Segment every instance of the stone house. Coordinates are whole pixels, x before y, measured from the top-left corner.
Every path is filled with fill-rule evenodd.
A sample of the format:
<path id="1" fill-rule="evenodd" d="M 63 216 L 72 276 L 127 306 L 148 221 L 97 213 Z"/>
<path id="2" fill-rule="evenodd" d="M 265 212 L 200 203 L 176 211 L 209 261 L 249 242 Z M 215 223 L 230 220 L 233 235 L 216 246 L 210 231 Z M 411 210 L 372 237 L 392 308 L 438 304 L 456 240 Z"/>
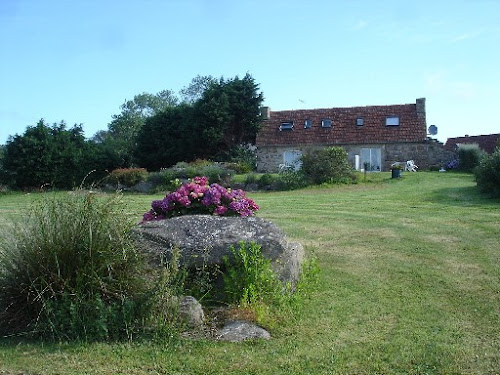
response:
<path id="1" fill-rule="evenodd" d="M 255 142 L 258 149 L 258 172 L 276 172 L 281 164 L 299 166 L 300 157 L 307 149 L 331 146 L 341 146 L 347 151 L 350 162 L 358 169 L 362 169 L 366 165 L 369 171 L 387 171 L 392 163 L 399 161 L 414 160 L 421 170 L 433 166 L 443 166 L 454 158 L 454 153 L 445 150 L 442 144 L 427 136 L 425 98 L 420 98 L 413 104 L 336 108 L 272 111 L 267 107 L 262 108 L 263 124 Z"/>
<path id="2" fill-rule="evenodd" d="M 487 135 L 472 136 L 466 135 L 463 137 L 448 138 L 445 144 L 445 149 L 452 151 L 456 151 L 460 145 L 465 144 L 476 144 L 480 148 L 489 154 L 492 154 L 500 140 L 500 134 L 491 134 Z"/>

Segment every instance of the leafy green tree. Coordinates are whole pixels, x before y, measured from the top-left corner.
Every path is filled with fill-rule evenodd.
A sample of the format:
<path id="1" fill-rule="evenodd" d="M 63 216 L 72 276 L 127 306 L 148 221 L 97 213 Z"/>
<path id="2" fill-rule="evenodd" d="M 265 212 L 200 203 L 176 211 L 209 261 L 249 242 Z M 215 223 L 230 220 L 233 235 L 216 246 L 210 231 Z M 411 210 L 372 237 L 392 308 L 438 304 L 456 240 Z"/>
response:
<path id="1" fill-rule="evenodd" d="M 187 88 L 183 89 L 184 103 L 176 107 L 170 107 L 148 118 L 138 133 L 136 153 L 137 161 L 140 166 L 152 170 L 168 167 L 180 161 L 190 161 L 200 158 L 214 159 L 230 157 L 230 151 L 236 149 L 242 143 L 255 143 L 256 135 L 261 125 L 260 106 L 263 100 L 263 95 L 257 91 L 259 87 L 248 73 L 244 78 L 225 79 L 215 80 L 209 76 L 203 77 L 197 76 Z M 201 94 L 198 100 L 194 99 Z"/>
<path id="2" fill-rule="evenodd" d="M 156 170 L 173 165 L 179 161 L 187 161 L 194 160 L 197 156 L 196 150 L 198 139 L 193 133 L 192 106 L 185 104 L 175 107 L 169 108 L 146 120 L 146 122 L 139 132 L 137 139 L 137 146 L 135 155 L 140 166 L 152 170 Z"/>
<path id="3" fill-rule="evenodd" d="M 258 92 L 259 88 L 252 76 L 248 73 L 241 79 L 237 77 L 227 80 L 223 78 L 211 84 L 203 93 L 202 97 L 194 103 L 195 115 L 195 121 L 197 128 L 196 134 L 200 139 L 201 146 L 200 151 L 206 156 L 213 156 L 229 150 L 242 143 L 255 143 L 256 135 L 261 126 L 260 107 L 263 101 L 263 94 Z"/>
<path id="4" fill-rule="evenodd" d="M 217 84 L 217 80 L 213 77 L 209 75 L 207 76 L 201 76 L 199 75 L 192 79 L 191 83 L 187 86 L 180 90 L 180 94 L 183 101 L 188 104 L 193 104 L 202 97 L 203 93 L 213 84 Z"/>
<path id="5" fill-rule="evenodd" d="M 121 113 L 113 116 L 113 119 L 108 126 L 108 132 L 106 135 L 102 133 L 99 134 L 102 143 L 108 143 L 116 152 L 121 160 L 121 167 L 130 167 L 134 162 L 132 158 L 136 147 L 136 140 L 140 129 L 145 123 L 146 119 L 178 104 L 178 99 L 172 91 L 168 90 L 164 90 L 154 94 L 144 93 L 136 95 L 133 100 L 126 101 L 121 107 Z"/>
<path id="6" fill-rule="evenodd" d="M 35 126 L 28 127 L 24 134 L 12 137 L 7 141 L 3 163 L 4 177 L 10 186 L 21 188 L 35 188 L 47 184 L 56 187 L 65 188 L 72 187 L 78 184 L 88 171 L 83 170 L 87 164 L 85 152 L 86 148 L 86 143 L 81 125 L 75 125 L 67 131 L 64 121 L 49 127 L 42 118 Z"/>

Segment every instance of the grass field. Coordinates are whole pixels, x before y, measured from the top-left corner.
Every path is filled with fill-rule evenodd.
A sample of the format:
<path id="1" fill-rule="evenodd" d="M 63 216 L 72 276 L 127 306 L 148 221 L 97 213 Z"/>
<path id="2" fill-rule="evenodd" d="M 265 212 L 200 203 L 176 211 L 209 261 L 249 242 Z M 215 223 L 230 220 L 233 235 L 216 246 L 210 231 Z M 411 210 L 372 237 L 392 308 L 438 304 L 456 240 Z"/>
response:
<path id="1" fill-rule="evenodd" d="M 478 196 L 472 176 L 464 174 L 419 172 L 412 174 L 406 172 L 401 180 L 391 180 L 389 174 L 380 174 L 383 181 L 356 185 L 315 188 L 289 192 L 255 193 L 251 195 L 261 207 L 258 215 L 276 223 L 293 239 L 303 243 L 307 253 L 316 255 L 322 270 L 319 289 L 298 318 L 272 330 L 272 340 L 237 344 L 203 341 L 175 340 L 161 344 L 150 343 L 54 344 L 31 343 L 21 340 L 0 340 L 0 374 L 347 374 L 500 374 L 500 201 Z M 37 195 L 0 195 L 0 225 L 6 225 L 8 215 L 20 218 Z M 130 216 L 138 221 L 152 200 L 161 196 L 127 195 Z"/>

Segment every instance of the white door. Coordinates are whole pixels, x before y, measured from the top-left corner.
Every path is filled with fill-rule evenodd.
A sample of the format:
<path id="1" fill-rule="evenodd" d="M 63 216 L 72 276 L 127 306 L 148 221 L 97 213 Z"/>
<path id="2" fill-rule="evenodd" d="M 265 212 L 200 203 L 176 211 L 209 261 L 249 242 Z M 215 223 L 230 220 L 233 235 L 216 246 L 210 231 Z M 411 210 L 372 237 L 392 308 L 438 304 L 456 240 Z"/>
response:
<path id="1" fill-rule="evenodd" d="M 369 172 L 381 172 L 381 148 L 361 148 L 361 168 L 363 168 Z"/>

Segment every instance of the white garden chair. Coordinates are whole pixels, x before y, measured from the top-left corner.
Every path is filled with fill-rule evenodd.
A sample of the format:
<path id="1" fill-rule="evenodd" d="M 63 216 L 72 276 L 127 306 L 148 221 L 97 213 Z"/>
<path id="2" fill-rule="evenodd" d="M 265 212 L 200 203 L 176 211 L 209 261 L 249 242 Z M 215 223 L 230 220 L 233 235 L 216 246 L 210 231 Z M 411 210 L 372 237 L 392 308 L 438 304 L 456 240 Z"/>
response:
<path id="1" fill-rule="evenodd" d="M 417 172 L 418 167 L 415 163 L 414 160 L 408 160 L 406 163 L 405 170 L 408 171 L 413 172 Z"/>

